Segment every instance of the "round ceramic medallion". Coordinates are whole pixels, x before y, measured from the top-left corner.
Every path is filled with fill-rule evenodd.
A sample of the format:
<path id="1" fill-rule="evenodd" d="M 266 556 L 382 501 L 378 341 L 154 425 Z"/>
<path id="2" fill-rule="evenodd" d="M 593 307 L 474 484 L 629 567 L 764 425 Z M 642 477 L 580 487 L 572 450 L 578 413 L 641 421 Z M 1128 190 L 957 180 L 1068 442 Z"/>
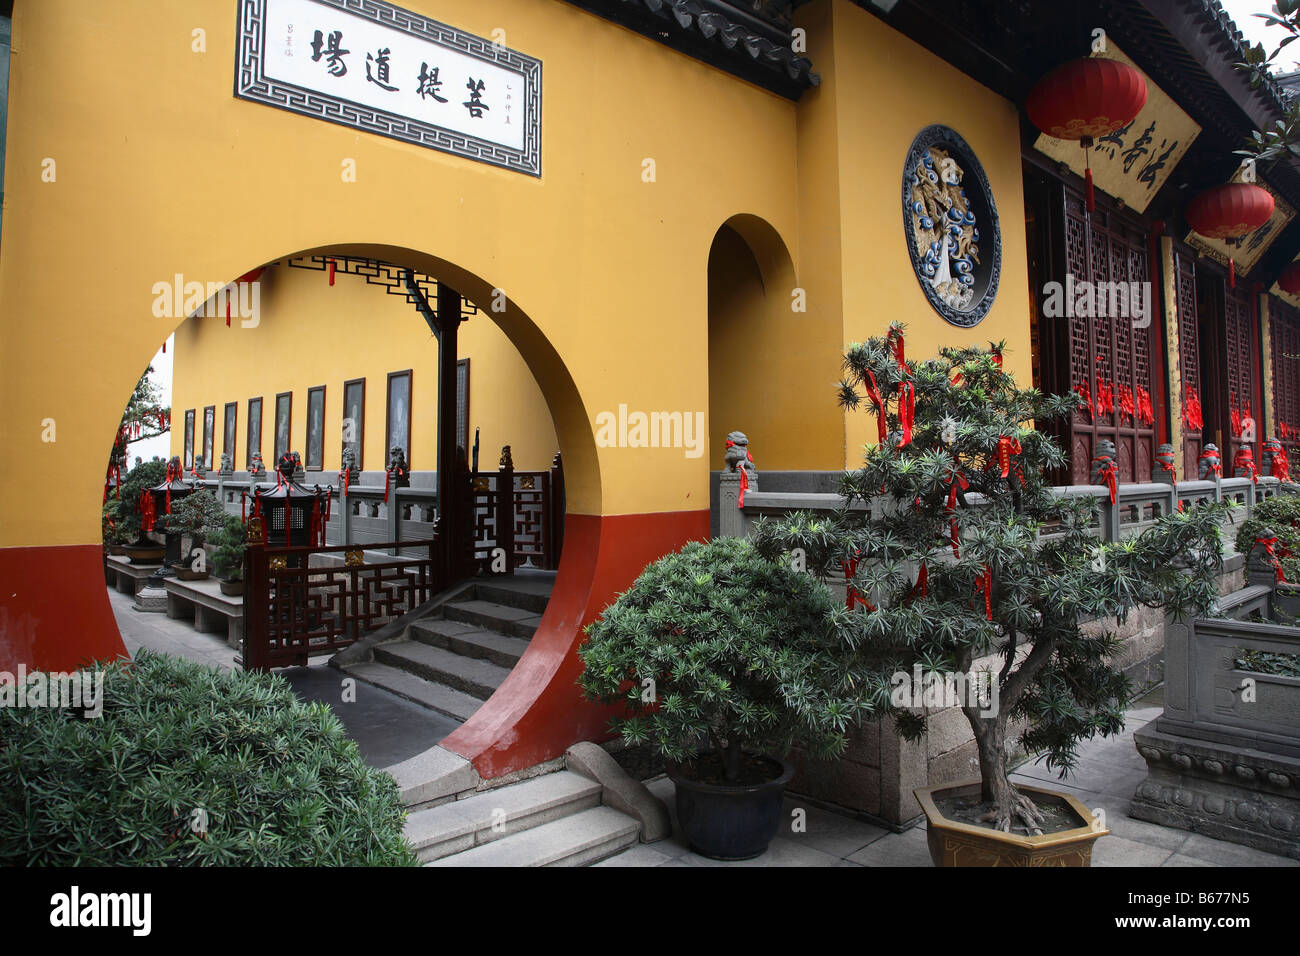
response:
<path id="1" fill-rule="evenodd" d="M 948 323 L 964 327 L 974 326 L 986 316 L 997 292 L 1001 261 L 1001 238 L 995 203 L 983 168 L 963 138 L 947 126 L 931 125 L 920 131 L 909 149 L 903 177 L 902 200 L 905 235 L 914 272 L 929 302 Z"/>

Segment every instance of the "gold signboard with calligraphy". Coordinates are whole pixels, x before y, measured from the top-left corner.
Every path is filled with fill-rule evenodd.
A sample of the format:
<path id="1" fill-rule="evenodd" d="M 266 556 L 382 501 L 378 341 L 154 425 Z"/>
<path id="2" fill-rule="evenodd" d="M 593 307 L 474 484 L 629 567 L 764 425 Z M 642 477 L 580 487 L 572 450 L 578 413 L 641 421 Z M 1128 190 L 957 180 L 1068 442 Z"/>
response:
<path id="1" fill-rule="evenodd" d="M 1283 291 L 1276 279 L 1267 291 L 1295 308 L 1300 309 L 1300 296 L 1294 295 Z M 1300 257 L 1292 261 L 1295 262 L 1300 262 Z"/>
<path id="2" fill-rule="evenodd" d="M 1143 72 L 1148 88 L 1148 101 L 1133 122 L 1108 136 L 1098 138 L 1088 153 L 1096 188 L 1120 200 L 1138 212 L 1143 212 L 1201 131 L 1201 127 Z M 1035 143 L 1035 148 L 1041 153 L 1066 164 L 1081 177 L 1085 174 L 1084 152 L 1077 141 L 1056 139 L 1042 134 Z M 1138 67 L 1110 41 L 1105 54 L 1093 54 Z"/>
<path id="3" fill-rule="evenodd" d="M 1236 271 L 1242 275 L 1248 274 L 1264 253 L 1295 215 L 1295 210 L 1284 201 L 1268 183 L 1259 177 L 1255 183 L 1268 191 L 1274 197 L 1275 207 L 1273 214 L 1268 221 L 1244 238 L 1240 244 L 1229 247 L 1222 239 L 1211 239 L 1189 230 L 1185 240 L 1189 246 L 1227 267 L 1229 256 L 1234 260 Z M 1231 182 L 1242 182 L 1242 171 L 1240 167 L 1232 178 Z"/>

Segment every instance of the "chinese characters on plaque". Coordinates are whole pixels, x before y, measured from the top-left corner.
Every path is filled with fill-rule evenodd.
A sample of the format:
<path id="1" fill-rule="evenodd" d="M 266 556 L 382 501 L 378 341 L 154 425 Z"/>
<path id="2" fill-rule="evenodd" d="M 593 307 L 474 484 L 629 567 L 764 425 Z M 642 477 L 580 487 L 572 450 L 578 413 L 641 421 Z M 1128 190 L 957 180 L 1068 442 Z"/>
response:
<path id="1" fill-rule="evenodd" d="M 540 176 L 540 61 L 378 0 L 363 5 L 344 0 L 240 0 L 242 16 L 236 90 L 237 96 Z"/>
<path id="2" fill-rule="evenodd" d="M 1147 104 L 1131 123 L 1109 135 L 1097 138 L 1088 156 L 1097 188 L 1120 200 L 1138 212 L 1143 212 L 1201 131 L 1200 126 L 1143 72 L 1148 88 Z M 1039 152 L 1064 163 L 1082 177 L 1085 169 L 1085 152 L 1076 141 L 1061 140 L 1041 134 L 1034 145 Z M 1109 40 L 1106 57 L 1137 67 Z"/>

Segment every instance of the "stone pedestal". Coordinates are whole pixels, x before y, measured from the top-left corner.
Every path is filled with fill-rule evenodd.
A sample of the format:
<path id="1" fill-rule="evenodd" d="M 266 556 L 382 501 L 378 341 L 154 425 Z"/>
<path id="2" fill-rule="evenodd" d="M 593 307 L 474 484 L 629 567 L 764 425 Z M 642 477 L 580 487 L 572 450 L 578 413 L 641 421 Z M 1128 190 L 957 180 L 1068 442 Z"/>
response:
<path id="1" fill-rule="evenodd" d="M 1144 820 L 1300 859 L 1300 758 L 1267 753 L 1222 742 L 1184 737 L 1160 729 L 1161 718 L 1157 718 L 1135 734 L 1135 745 L 1148 764 L 1148 775 L 1131 802 L 1130 816 Z"/>
<path id="2" fill-rule="evenodd" d="M 722 473 L 719 478 L 719 501 L 718 505 L 719 525 L 719 537 L 745 537 L 745 523 L 743 513 L 739 506 L 740 478 L 739 473 L 728 471 Z"/>
<path id="3" fill-rule="evenodd" d="M 166 613 L 168 605 L 166 590 L 162 587 L 147 586 L 142 588 L 136 593 L 136 601 L 132 608 L 137 611 L 149 613 Z"/>

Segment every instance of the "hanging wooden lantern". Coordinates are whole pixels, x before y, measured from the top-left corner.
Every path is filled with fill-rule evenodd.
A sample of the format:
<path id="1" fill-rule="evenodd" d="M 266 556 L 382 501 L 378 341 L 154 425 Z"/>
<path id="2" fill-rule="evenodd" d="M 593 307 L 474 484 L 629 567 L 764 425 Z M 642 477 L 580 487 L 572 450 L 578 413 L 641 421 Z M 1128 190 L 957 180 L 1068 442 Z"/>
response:
<path id="1" fill-rule="evenodd" d="M 1273 196 L 1263 187 L 1248 183 L 1227 183 L 1210 189 L 1196 196 L 1189 204 L 1186 211 L 1186 219 L 1191 228 L 1202 236 L 1225 241 L 1230 246 L 1236 244 L 1268 221 L 1274 213 L 1275 203 Z M 1235 288 L 1235 261 L 1229 257 L 1229 285 Z"/>
<path id="2" fill-rule="evenodd" d="M 1115 60 L 1089 57 L 1068 62 L 1055 69 L 1038 81 L 1027 98 L 1026 109 L 1031 122 L 1046 135 L 1060 139 L 1078 140 L 1085 151 L 1086 205 L 1090 213 L 1094 208 L 1094 189 L 1088 154 L 1094 143 L 1094 138 L 1107 135 L 1131 123 L 1147 102 L 1146 80 L 1136 68 Z"/>
<path id="3" fill-rule="evenodd" d="M 1283 270 L 1278 279 L 1278 285 L 1285 292 L 1292 295 L 1300 295 L 1300 260 L 1291 264 Z"/>

